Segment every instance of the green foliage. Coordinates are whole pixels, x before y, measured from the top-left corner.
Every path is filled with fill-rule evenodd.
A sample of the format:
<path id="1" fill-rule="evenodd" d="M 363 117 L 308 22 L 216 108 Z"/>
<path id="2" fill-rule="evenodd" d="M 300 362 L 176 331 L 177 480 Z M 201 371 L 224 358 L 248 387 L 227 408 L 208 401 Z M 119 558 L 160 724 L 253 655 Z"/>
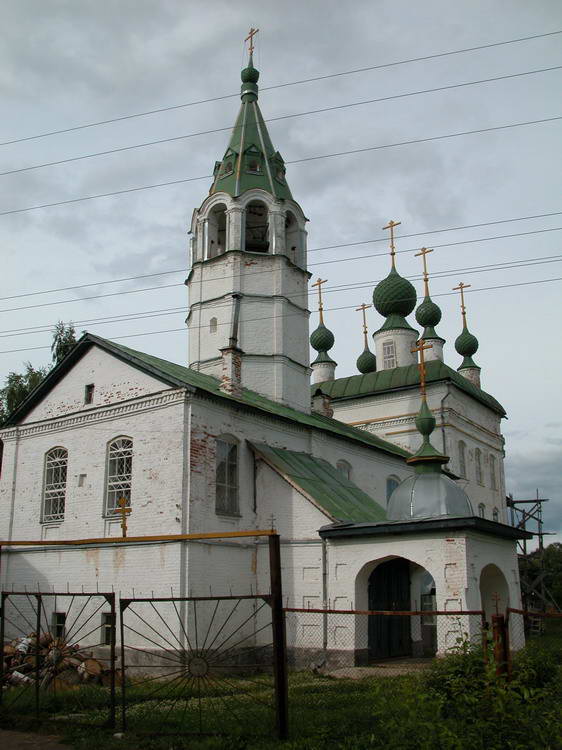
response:
<path id="1" fill-rule="evenodd" d="M 29 361 L 24 364 L 25 370 L 23 373 L 10 372 L 5 381 L 4 386 L 0 391 L 0 424 L 5 420 L 10 413 L 14 411 L 25 398 L 30 394 L 46 375 L 48 371 L 47 367 L 34 368 Z"/>
<path id="2" fill-rule="evenodd" d="M 71 322 L 67 326 L 63 321 L 59 321 L 55 326 L 53 333 L 53 339 L 51 347 L 53 365 L 59 364 L 74 346 L 76 343 L 76 334 L 74 326 Z"/>

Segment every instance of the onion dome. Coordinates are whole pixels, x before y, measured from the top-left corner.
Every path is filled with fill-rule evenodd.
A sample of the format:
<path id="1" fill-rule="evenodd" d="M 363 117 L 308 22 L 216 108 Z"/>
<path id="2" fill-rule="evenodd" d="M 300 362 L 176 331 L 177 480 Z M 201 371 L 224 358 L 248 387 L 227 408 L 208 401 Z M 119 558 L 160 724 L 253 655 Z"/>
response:
<path id="1" fill-rule="evenodd" d="M 455 342 L 455 349 L 464 359 L 459 369 L 470 367 L 476 368 L 477 366 L 472 359 L 472 357 L 478 349 L 479 345 L 478 339 L 470 332 L 465 323 L 462 333 L 457 338 Z"/>
<path id="2" fill-rule="evenodd" d="M 436 421 L 424 397 L 416 421 L 416 426 L 423 439 L 422 444 L 416 453 L 406 462 L 415 466 L 415 474 L 409 477 L 396 487 L 389 499 L 387 514 L 388 520 L 401 521 L 442 517 L 464 517 L 473 515 L 471 503 L 466 493 L 456 482 L 442 473 L 440 466 L 448 461 L 448 457 L 441 454 L 431 445 L 429 437 L 435 428 Z"/>
<path id="3" fill-rule="evenodd" d="M 384 317 L 388 317 L 391 315 L 398 315 L 402 317 L 408 316 L 414 309 L 417 299 L 416 291 L 413 285 L 406 279 L 400 276 L 394 266 L 387 277 L 376 286 L 373 295 L 373 303 L 377 311 Z"/>
<path id="4" fill-rule="evenodd" d="M 356 366 L 360 373 L 365 374 L 377 371 L 376 370 L 376 357 L 367 347 L 358 358 L 356 362 Z"/>
<path id="5" fill-rule="evenodd" d="M 333 347 L 335 340 L 333 333 L 321 322 L 310 337 L 310 344 L 312 348 L 319 352 L 326 352 Z"/>
<path id="6" fill-rule="evenodd" d="M 434 339 L 438 339 L 444 341 L 437 333 L 434 327 L 440 322 L 442 315 L 441 310 L 437 304 L 432 301 L 428 294 L 423 301 L 418 307 L 415 315 L 417 323 L 425 328 L 421 337 L 425 340 Z"/>

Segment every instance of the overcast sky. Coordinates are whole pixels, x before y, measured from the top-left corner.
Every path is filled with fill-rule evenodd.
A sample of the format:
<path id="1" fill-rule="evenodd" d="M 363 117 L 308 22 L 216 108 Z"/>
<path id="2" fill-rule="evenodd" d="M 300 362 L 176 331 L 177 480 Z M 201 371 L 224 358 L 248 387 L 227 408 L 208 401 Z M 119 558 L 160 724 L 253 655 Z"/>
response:
<path id="1" fill-rule="evenodd" d="M 461 363 L 452 346 L 461 328 L 458 301 L 450 290 L 461 280 L 473 287 L 467 298 L 469 327 L 479 337 L 483 387 L 506 407 L 507 490 L 522 498 L 539 491 L 552 499 L 545 512 L 551 529 L 562 533 L 562 435 L 560 314 L 561 280 L 494 290 L 482 288 L 562 277 L 560 246 L 562 219 L 561 119 L 549 122 L 288 165 L 286 178 L 309 220 L 310 271 L 327 279 L 326 322 L 335 334 L 339 377 L 353 374 L 362 343 L 358 304 L 370 301 L 373 285 L 389 272 L 381 241 L 312 252 L 325 246 L 378 240 L 389 218 L 402 221 L 399 233 L 417 235 L 397 241 L 399 250 L 436 247 L 429 259 L 433 279 L 430 290 L 444 312 L 438 331 L 446 338 L 445 360 L 455 368 Z M 169 0 L 1 0 L 3 40 L 0 50 L 1 142 L 154 109 L 238 93 L 248 27 L 260 27 L 256 58 L 262 87 L 562 30 L 562 6 L 559 1 L 391 0 L 248 2 Z M 0 217 L 2 298 L 97 281 L 97 287 L 2 300 L 0 376 L 21 368 L 24 359 L 38 365 L 48 362 L 50 335 L 47 331 L 5 336 L 10 330 L 73 320 L 77 327 L 184 364 L 188 336 L 182 330 L 186 304 L 187 230 L 192 211 L 208 194 L 209 178 L 174 185 Z M 287 161 L 386 144 L 562 116 L 559 69 L 529 75 L 270 122 L 272 141 Z M 259 102 L 266 118 L 547 68 L 562 66 L 562 34 L 264 91 Z M 219 132 L 50 167 L 1 176 L 0 212 L 210 174 L 216 159 L 222 158 L 229 133 Z M 0 147 L 0 172 L 155 140 L 233 125 L 239 104 L 235 97 Z M 173 308 L 183 309 L 143 320 L 88 324 L 80 321 Z M 407 276 L 420 275 L 420 259 L 407 251 L 398 256 L 398 271 Z M 417 233 L 554 213 L 559 214 L 421 236 Z M 101 284 L 115 278 L 175 270 L 173 274 L 118 284 Z M 519 261 L 535 265 L 479 271 L 479 266 Z M 335 284 L 364 284 L 363 288 L 330 292 Z M 371 309 L 369 321 L 371 332 L 381 323 Z M 25 310 L 13 308 L 57 302 Z M 88 300 L 92 295 L 119 294 Z"/>

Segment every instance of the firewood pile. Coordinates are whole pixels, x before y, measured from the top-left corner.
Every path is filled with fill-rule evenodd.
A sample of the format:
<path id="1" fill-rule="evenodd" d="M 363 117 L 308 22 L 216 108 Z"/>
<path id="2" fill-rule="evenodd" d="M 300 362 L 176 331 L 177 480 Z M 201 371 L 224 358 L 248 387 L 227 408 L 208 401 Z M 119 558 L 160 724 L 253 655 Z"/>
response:
<path id="1" fill-rule="evenodd" d="M 84 684 L 95 684 L 109 686 L 111 679 L 111 670 L 91 654 L 83 651 L 78 644 L 69 643 L 63 638 L 54 638 L 51 633 L 45 632 L 39 636 L 38 643 L 36 634 L 31 632 L 28 636 L 16 638 L 3 646 L 4 667 L 2 685 L 3 691 L 16 686 L 34 685 L 38 681 L 42 689 L 68 689 Z"/>

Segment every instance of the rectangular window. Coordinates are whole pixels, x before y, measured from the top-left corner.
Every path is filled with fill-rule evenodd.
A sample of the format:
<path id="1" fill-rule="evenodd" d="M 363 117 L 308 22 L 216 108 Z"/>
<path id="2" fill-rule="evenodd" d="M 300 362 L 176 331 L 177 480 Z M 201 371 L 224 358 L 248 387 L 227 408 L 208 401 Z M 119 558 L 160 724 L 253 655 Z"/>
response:
<path id="1" fill-rule="evenodd" d="M 101 632 L 101 637 L 100 642 L 104 645 L 111 645 L 111 637 L 113 622 L 113 617 L 112 613 L 102 613 Z"/>
<path id="2" fill-rule="evenodd" d="M 394 341 L 387 341 L 383 343 L 383 369 L 391 369 L 396 367 L 396 360 L 395 345 Z"/>
<path id="3" fill-rule="evenodd" d="M 237 444 L 224 441 L 225 440 L 216 440 L 216 512 L 231 515 L 238 515 L 239 510 L 238 505 L 238 462 L 237 452 L 238 448 Z"/>
<path id="4" fill-rule="evenodd" d="M 94 384 L 87 384 L 85 387 L 84 400 L 84 404 L 89 404 L 93 403 L 93 399 L 95 386 Z"/>
<path id="5" fill-rule="evenodd" d="M 61 639 L 65 637 L 65 633 L 66 613 L 60 612 L 53 612 L 52 617 L 52 625 L 51 629 L 53 637 Z"/>

